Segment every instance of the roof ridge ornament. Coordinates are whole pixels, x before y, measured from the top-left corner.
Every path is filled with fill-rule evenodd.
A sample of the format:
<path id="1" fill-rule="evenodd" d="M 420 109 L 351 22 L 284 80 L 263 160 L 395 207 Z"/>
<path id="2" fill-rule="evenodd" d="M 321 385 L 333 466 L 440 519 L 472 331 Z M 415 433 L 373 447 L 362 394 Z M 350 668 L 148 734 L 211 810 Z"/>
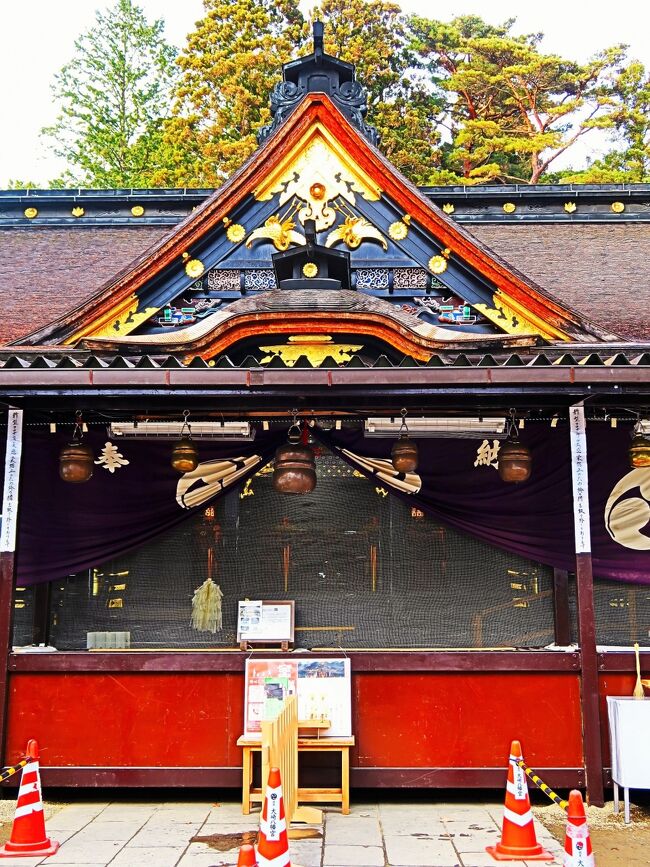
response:
<path id="1" fill-rule="evenodd" d="M 316 19 L 313 23 L 313 53 L 289 62 L 283 65 L 283 80 L 274 86 L 270 95 L 272 123 L 259 129 L 257 138 L 260 145 L 277 130 L 309 92 L 322 92 L 327 94 L 338 108 L 372 145 L 379 146 L 380 136 L 376 129 L 365 122 L 368 107 L 367 90 L 357 81 L 354 66 L 324 52 L 324 23 Z"/>

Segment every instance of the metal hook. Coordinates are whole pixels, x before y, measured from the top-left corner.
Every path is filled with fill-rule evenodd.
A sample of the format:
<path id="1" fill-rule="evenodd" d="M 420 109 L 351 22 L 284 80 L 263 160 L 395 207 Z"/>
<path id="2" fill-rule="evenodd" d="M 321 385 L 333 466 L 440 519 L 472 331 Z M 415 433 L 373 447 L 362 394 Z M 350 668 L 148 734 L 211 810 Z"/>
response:
<path id="1" fill-rule="evenodd" d="M 183 411 L 183 424 L 180 435 L 182 439 L 182 437 L 186 436 L 191 440 L 191 426 L 188 420 L 191 412 L 187 409 Z"/>

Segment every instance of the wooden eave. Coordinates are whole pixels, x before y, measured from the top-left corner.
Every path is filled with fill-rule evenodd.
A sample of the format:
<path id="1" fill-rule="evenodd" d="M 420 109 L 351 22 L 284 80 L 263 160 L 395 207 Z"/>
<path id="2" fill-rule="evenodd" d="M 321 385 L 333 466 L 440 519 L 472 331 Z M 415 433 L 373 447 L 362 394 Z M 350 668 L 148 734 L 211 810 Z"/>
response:
<path id="1" fill-rule="evenodd" d="M 199 243 L 207 232 L 219 226 L 233 210 L 291 151 L 295 143 L 317 120 L 335 137 L 352 158 L 391 199 L 444 246 L 518 304 L 576 341 L 617 340 L 616 336 L 602 330 L 552 298 L 542 289 L 496 256 L 423 196 L 417 188 L 401 175 L 380 152 L 366 141 L 344 117 L 325 94 L 309 93 L 275 133 L 227 182 L 166 236 L 109 281 L 90 299 L 49 325 L 23 338 L 21 342 L 46 345 L 66 339 L 81 331 L 88 320 L 96 321 L 109 316 L 112 309 L 128 302 L 138 290 Z"/>

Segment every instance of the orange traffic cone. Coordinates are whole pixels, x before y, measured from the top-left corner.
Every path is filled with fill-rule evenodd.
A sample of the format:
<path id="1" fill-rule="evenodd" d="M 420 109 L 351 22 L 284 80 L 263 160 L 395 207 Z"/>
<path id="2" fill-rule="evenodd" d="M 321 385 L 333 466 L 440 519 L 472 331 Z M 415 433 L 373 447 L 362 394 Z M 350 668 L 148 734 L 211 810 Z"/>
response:
<path id="1" fill-rule="evenodd" d="M 241 846 L 238 858 L 237 867 L 258 867 L 254 847 L 248 843 Z"/>
<path id="2" fill-rule="evenodd" d="M 286 820 L 285 816 L 280 771 L 273 766 L 270 770 L 263 808 L 260 821 L 260 827 L 257 845 L 258 867 L 291 867 L 290 861 Z"/>
<path id="3" fill-rule="evenodd" d="M 497 861 L 518 860 L 552 860 L 553 856 L 537 843 L 532 812 L 531 810 L 525 773 L 516 763 L 522 759 L 521 744 L 516 740 L 511 743 L 501 840 L 494 846 L 486 847 L 486 851 Z"/>
<path id="4" fill-rule="evenodd" d="M 51 840 L 46 836 L 39 769 L 39 753 L 37 741 L 32 739 L 27 744 L 26 757 L 31 760 L 23 768 L 16 809 L 10 840 L 0 850 L 0 857 L 14 857 L 18 856 L 37 857 L 44 857 L 52 855 L 59 849 L 59 842 Z"/>
<path id="5" fill-rule="evenodd" d="M 564 867 L 595 867 L 595 864 L 582 795 L 578 790 L 571 790 L 569 799 L 565 845 Z"/>

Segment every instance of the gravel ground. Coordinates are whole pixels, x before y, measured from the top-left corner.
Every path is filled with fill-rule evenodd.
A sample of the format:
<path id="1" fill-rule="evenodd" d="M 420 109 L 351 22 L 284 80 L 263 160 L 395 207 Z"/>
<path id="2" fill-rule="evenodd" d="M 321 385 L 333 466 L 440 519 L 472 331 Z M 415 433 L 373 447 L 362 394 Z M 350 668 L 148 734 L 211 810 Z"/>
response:
<path id="1" fill-rule="evenodd" d="M 596 864 L 600 867 L 647 867 L 650 863 L 650 806 L 631 805 L 631 825 L 625 825 L 623 815 L 622 796 L 619 815 L 613 814 L 613 801 L 608 801 L 603 808 L 588 806 L 586 812 Z M 566 814 L 556 805 L 551 804 L 533 807 L 534 816 L 558 839 L 564 839 L 566 823 Z"/>

